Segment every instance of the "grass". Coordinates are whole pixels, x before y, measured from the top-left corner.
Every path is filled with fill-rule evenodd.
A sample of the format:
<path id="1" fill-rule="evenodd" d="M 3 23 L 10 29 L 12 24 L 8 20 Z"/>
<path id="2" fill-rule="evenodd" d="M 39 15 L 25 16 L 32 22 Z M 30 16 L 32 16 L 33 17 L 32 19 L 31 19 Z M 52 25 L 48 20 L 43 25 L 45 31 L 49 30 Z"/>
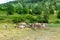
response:
<path id="1" fill-rule="evenodd" d="M 47 25 L 50 27 L 60 27 L 60 24 L 59 23 L 57 24 L 52 23 Z"/>
<path id="2" fill-rule="evenodd" d="M 60 20 L 60 19 L 57 18 L 57 14 L 53 14 L 49 16 L 49 22 L 52 22 L 53 23 L 59 20 Z"/>
<path id="3" fill-rule="evenodd" d="M 0 30 L 0 40 L 60 40 L 60 29 L 58 28 L 48 28 L 47 30 L 45 29 L 37 30 L 35 31 L 31 29 L 27 28 L 23 29 L 13 29 L 9 30 L 9 29 L 4 30 Z"/>
<path id="4" fill-rule="evenodd" d="M 15 17 L 20 17 L 20 15 L 19 14 L 15 13 L 12 14 L 14 15 L 11 15 L 7 16 L 7 12 L 5 11 L 0 11 L 0 19 L 8 20 L 11 20 Z M 56 21 L 60 21 L 60 19 L 57 18 L 57 14 L 56 13 L 54 14 L 49 15 L 49 21 L 48 19 L 49 23 L 55 23 Z M 21 13 L 21 16 L 26 16 L 26 14 L 24 14 L 22 15 Z M 42 13 L 41 17 L 43 15 Z M 2 22 L 3 22 L 4 21 L 2 21 Z M 1 20 L 0 20 L 0 21 L 1 21 Z"/>
<path id="5" fill-rule="evenodd" d="M 13 24 L 8 23 L 9 26 L 8 29 L 5 29 L 2 26 L 4 23 L 0 23 L 0 40 L 60 40 L 60 27 L 54 27 L 52 25 L 54 25 L 55 26 L 54 24 L 48 24 L 49 27 L 46 28 L 46 29 L 36 29 L 36 30 L 33 30 L 31 28 L 25 28 L 25 29 L 17 29 L 12 27 Z M 59 24 L 56 24 L 56 26 L 58 25 L 59 26 Z M 52 26 L 52 27 L 51 26 Z"/>
<path id="6" fill-rule="evenodd" d="M 0 40 L 60 40 L 60 24 L 55 24 L 51 23 L 53 24 L 48 24 L 48 28 L 44 29 L 40 29 L 39 31 L 39 29 L 33 30 L 31 28 L 19 29 L 14 28 L 12 23 L 8 23 L 9 27 L 8 25 L 8 29 L 4 29 L 3 26 L 4 23 L 0 23 Z M 54 22 L 60 19 L 57 19 L 56 15 L 51 15 L 49 18 L 49 22 Z M 9 20 L 9 18 L 11 18 L 19 15 L 17 14 L 15 15 L 7 16 L 9 17 L 5 20 Z M 1 15 L 0 16 L 5 16 L 5 14 L 2 15 L 2 12 L 0 13 Z M 2 20 L 1 22 L 3 22 Z"/>

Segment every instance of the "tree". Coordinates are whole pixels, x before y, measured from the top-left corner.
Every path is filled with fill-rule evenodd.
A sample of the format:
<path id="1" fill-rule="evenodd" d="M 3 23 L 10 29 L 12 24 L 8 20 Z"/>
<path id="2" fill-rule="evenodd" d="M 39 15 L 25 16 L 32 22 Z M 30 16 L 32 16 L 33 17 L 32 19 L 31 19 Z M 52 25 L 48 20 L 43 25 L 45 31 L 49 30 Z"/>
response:
<path id="1" fill-rule="evenodd" d="M 14 11 L 14 6 L 13 8 L 12 4 L 8 4 L 7 7 L 7 13 L 8 11 L 7 15 L 12 15 Z"/>
<path id="2" fill-rule="evenodd" d="M 18 7 L 17 12 L 18 10 L 18 14 L 22 14 L 23 12 L 23 8 L 22 4 L 19 3 L 17 9 Z"/>
<path id="3" fill-rule="evenodd" d="M 60 10 L 57 14 L 57 18 L 60 19 Z"/>
<path id="4" fill-rule="evenodd" d="M 44 3 L 43 15 L 43 21 L 44 23 L 48 23 L 49 15 L 49 10 L 45 4 Z"/>
<path id="5" fill-rule="evenodd" d="M 40 3 L 34 4 L 30 3 L 32 4 L 29 6 L 30 11 L 29 9 L 29 14 L 36 15 L 40 15 L 42 12 L 42 7 L 41 6 L 43 5 L 38 4 Z"/>

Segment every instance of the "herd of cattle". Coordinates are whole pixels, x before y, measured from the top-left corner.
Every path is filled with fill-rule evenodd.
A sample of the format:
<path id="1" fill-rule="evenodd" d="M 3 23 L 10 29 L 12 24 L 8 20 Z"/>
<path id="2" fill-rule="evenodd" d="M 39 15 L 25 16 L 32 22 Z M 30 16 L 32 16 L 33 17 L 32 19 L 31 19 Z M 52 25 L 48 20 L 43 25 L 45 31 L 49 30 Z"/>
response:
<path id="1" fill-rule="evenodd" d="M 36 28 L 34 29 L 39 28 L 43 28 L 47 27 L 47 23 L 28 23 L 28 24 L 24 22 L 23 22 L 19 24 L 14 23 L 16 24 L 13 25 L 14 28 L 19 28 L 24 29 L 25 27 Z M 4 24 L 4 26 L 2 27 L 7 28 L 8 26 L 8 24 Z"/>

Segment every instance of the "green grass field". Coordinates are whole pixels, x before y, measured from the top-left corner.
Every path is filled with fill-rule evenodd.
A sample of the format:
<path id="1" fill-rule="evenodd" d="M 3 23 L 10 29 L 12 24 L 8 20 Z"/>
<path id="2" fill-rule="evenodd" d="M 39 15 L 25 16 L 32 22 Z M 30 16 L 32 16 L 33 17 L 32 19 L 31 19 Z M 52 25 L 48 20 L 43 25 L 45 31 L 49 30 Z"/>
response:
<path id="1" fill-rule="evenodd" d="M 42 0 L 44 1 L 40 0 L 35 0 L 31 1 L 33 0 L 29 1 L 31 0 L 27 1 L 28 0 L 24 1 L 26 0 L 22 0 L 18 1 L 13 1 L 3 4 L 0 5 L 0 40 L 60 40 L 60 19 L 56 16 L 60 15 L 60 14 L 57 13 L 60 13 L 60 2 L 59 2 L 56 0 L 44 0 L 46 1 Z M 15 22 L 19 22 L 17 23 L 22 22 L 23 22 L 23 21 L 27 23 L 31 22 L 35 23 L 33 22 L 38 22 L 42 21 L 40 22 L 44 21 L 48 21 L 48 24 L 46 28 L 39 29 L 35 29 L 35 30 L 31 28 L 25 27 L 27 28 L 22 29 L 18 28 L 14 28 L 13 23 Z M 3 27 L 4 23 L 7 23 L 8 25 L 7 29 L 6 29 Z"/>
<path id="2" fill-rule="evenodd" d="M 48 27 L 44 29 L 39 29 L 33 30 L 30 28 L 20 29 L 18 28 L 19 29 L 13 28 L 13 24 L 9 24 L 8 22 L 9 27 L 8 25 L 8 29 L 4 29 L 2 25 L 4 24 L 2 22 L 0 25 L 0 40 L 60 40 L 60 24 L 48 24 Z M 55 26 L 55 27 L 54 28 L 54 26 Z"/>
<path id="3" fill-rule="evenodd" d="M 19 28 L 17 29 L 13 27 L 13 23 L 10 22 L 10 23 L 7 22 L 8 23 L 8 28 L 6 29 L 3 28 L 4 22 L 8 20 L 11 20 L 12 19 L 12 17 L 20 16 L 18 14 L 10 15 L 10 16 L 6 17 L 8 15 L 4 14 L 2 15 L 2 12 L 0 12 L 0 16 L 2 16 L 4 18 L 6 17 L 6 20 L 3 21 L 3 20 L 0 20 L 0 40 L 60 40 L 60 24 L 55 23 L 56 21 L 60 20 L 60 19 L 59 19 L 56 17 L 57 15 L 54 14 L 54 15 L 50 15 L 49 20 L 50 23 L 48 24 L 48 27 L 46 29 L 36 29 L 36 30 L 34 30 L 30 28 L 20 29 Z M 55 23 L 55 24 L 54 23 Z"/>

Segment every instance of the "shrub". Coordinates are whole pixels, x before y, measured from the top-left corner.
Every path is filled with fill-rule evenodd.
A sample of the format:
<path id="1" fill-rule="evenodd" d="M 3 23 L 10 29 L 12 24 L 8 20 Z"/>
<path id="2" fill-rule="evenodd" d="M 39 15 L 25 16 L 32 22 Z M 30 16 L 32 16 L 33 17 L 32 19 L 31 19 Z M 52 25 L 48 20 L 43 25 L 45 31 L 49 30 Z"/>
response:
<path id="1" fill-rule="evenodd" d="M 20 22 L 20 17 L 14 17 L 12 20 L 13 23 L 17 23 Z"/>
<path id="2" fill-rule="evenodd" d="M 25 22 L 26 18 L 25 15 L 21 15 L 17 17 L 13 17 L 12 20 L 13 23 Z"/>
<path id="3" fill-rule="evenodd" d="M 57 14 L 57 18 L 60 19 L 60 10 Z"/>
<path id="4" fill-rule="evenodd" d="M 43 18 L 43 22 L 46 23 L 48 23 L 49 16 L 48 13 L 45 13 Z"/>
<path id="5" fill-rule="evenodd" d="M 60 23 L 60 21 L 58 20 L 56 21 L 54 22 L 56 23 Z"/>
<path id="6" fill-rule="evenodd" d="M 43 20 L 43 19 L 39 14 L 37 17 L 37 22 L 41 23 Z"/>
<path id="7" fill-rule="evenodd" d="M 30 14 L 28 14 L 27 13 L 26 18 L 28 21 L 25 22 L 29 22 L 32 23 L 37 21 L 37 17 Z"/>
<path id="8" fill-rule="evenodd" d="M 5 20 L 7 17 L 8 16 L 0 16 L 0 20 Z"/>

